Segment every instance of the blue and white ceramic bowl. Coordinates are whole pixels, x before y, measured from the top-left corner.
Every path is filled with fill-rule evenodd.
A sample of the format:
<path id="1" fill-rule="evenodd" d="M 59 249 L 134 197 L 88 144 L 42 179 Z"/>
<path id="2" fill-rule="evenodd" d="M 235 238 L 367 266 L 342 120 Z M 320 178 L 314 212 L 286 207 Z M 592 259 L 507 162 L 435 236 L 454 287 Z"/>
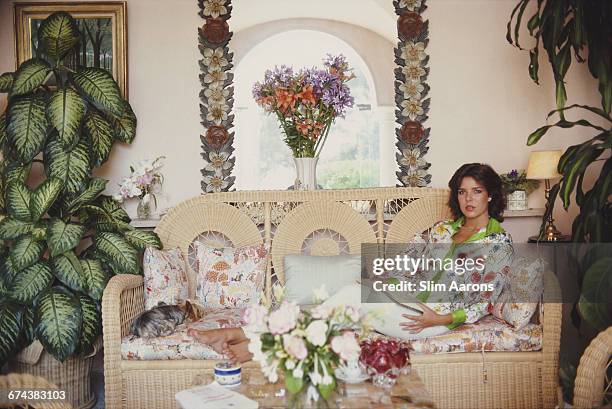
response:
<path id="1" fill-rule="evenodd" d="M 237 386 L 241 384 L 241 366 L 232 363 L 228 361 L 226 362 L 221 362 L 216 364 L 214 370 L 215 381 L 220 385 L 230 387 Z"/>

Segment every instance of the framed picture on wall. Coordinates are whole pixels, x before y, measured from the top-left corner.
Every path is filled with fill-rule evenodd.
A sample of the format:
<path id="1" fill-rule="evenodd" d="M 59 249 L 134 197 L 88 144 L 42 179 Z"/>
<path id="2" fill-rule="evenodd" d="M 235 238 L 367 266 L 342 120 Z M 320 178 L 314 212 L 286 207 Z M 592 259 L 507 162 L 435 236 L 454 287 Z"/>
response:
<path id="1" fill-rule="evenodd" d="M 69 67 L 83 66 L 104 68 L 110 72 L 118 83 L 124 98 L 128 99 L 127 42 L 127 7 L 125 1 L 119 2 L 84 2 L 80 3 L 58 2 L 15 3 L 15 34 L 16 66 L 37 55 L 37 31 L 42 21 L 51 14 L 58 11 L 68 12 L 75 19 L 81 33 L 81 40 L 74 50 L 64 59 L 63 64 Z"/>

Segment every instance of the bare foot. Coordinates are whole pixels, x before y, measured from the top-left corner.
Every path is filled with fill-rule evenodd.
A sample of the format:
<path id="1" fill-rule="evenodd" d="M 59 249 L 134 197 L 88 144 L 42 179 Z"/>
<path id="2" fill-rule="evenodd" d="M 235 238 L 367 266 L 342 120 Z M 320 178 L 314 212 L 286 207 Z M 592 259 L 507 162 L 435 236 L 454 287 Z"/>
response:
<path id="1" fill-rule="evenodd" d="M 228 344 L 223 353 L 227 355 L 231 362 L 236 363 L 243 363 L 252 360 L 253 356 L 248 350 L 249 341 L 245 340 L 236 344 Z"/>
<path id="2" fill-rule="evenodd" d="M 210 345 L 212 349 L 218 353 L 223 354 L 228 345 L 230 338 L 230 333 L 225 329 L 197 330 L 192 328 L 188 330 L 187 334 L 195 339 L 199 342 L 205 344 Z"/>

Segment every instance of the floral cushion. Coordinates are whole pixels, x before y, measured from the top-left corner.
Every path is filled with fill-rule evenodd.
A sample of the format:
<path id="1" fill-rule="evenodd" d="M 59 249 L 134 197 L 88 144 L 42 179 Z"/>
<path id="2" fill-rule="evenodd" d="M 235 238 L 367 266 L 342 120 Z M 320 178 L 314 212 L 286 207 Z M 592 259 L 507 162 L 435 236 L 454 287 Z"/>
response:
<path id="1" fill-rule="evenodd" d="M 145 250 L 143 258 L 143 266 L 145 297 L 145 309 L 148 310 L 156 306 L 161 302 L 170 305 L 174 305 L 188 298 L 188 282 L 186 270 L 185 260 L 182 253 L 179 249 L 159 250 L 148 246 Z"/>
<path id="2" fill-rule="evenodd" d="M 190 359 L 220 359 L 225 358 L 207 345 L 198 342 L 187 334 L 188 329 L 192 328 L 201 329 L 232 328 L 244 326 L 242 318 L 245 309 L 237 309 L 220 308 L 212 309 L 198 322 L 187 323 L 179 325 L 171 336 L 152 338 L 139 338 L 132 335 L 128 335 L 122 339 L 121 348 L 122 358 L 128 360 L 167 360 Z"/>
<path id="3" fill-rule="evenodd" d="M 214 308 L 220 307 L 231 308 L 243 308 L 259 303 L 263 294 L 264 283 L 268 261 L 269 250 L 264 244 L 237 248 L 228 247 L 220 248 L 211 247 L 203 243 L 196 243 L 196 254 L 198 270 L 197 279 L 196 300 L 205 307 Z"/>
<path id="4" fill-rule="evenodd" d="M 515 261 L 508 271 L 505 280 L 505 286 L 500 296 L 493 306 L 491 312 L 495 316 L 503 320 L 516 329 L 520 329 L 529 323 L 539 304 L 535 301 L 540 299 L 543 291 L 543 280 L 544 262 L 540 259 L 530 259 L 525 257 L 521 257 Z"/>
<path id="5" fill-rule="evenodd" d="M 537 324 L 528 324 L 518 331 L 514 329 L 504 322 L 490 315 L 489 315 L 472 324 L 464 324 L 449 332 L 439 336 L 411 341 L 415 353 L 427 354 L 468 352 L 491 351 L 523 352 L 540 350 L 542 346 L 542 326 Z"/>

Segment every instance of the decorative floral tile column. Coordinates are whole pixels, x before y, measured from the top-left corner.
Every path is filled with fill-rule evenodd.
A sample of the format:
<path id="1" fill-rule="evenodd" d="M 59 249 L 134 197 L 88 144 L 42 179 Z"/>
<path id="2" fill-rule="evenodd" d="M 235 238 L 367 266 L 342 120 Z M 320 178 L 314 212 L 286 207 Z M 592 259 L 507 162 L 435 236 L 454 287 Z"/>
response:
<path id="1" fill-rule="evenodd" d="M 428 44 L 428 21 L 423 21 L 422 14 L 427 8 L 425 0 L 394 0 L 395 11 L 398 16 L 397 24 L 399 41 L 395 51 L 395 61 L 398 66 L 395 70 L 395 83 L 396 121 L 400 126 L 396 131 L 397 140 L 396 145 L 399 151 L 395 155 L 400 168 L 396 174 L 402 186 L 424 187 L 431 183 L 431 175 L 427 172 L 431 165 L 423 158 L 428 150 L 430 128 L 424 128 L 423 124 L 428 118 L 430 100 L 427 96 L 430 89 L 427 83 L 429 72 L 429 57 L 425 51 Z"/>
<path id="2" fill-rule="evenodd" d="M 230 176 L 234 167 L 235 159 L 232 155 L 234 150 L 233 145 L 234 134 L 232 130 L 234 117 L 231 113 L 234 101 L 233 74 L 231 74 L 233 55 L 229 50 L 228 44 L 233 34 L 229 28 L 228 21 L 231 16 L 231 0 L 198 0 L 199 14 L 205 21 L 204 25 L 199 29 L 199 48 L 202 58 L 199 62 L 201 72 L 199 76 L 202 87 L 200 94 L 200 108 L 202 123 L 205 129 L 205 134 L 201 135 L 202 151 L 205 167 L 201 169 L 202 177 L 201 188 L 204 193 L 226 191 L 230 190 L 235 180 L 235 176 Z"/>

